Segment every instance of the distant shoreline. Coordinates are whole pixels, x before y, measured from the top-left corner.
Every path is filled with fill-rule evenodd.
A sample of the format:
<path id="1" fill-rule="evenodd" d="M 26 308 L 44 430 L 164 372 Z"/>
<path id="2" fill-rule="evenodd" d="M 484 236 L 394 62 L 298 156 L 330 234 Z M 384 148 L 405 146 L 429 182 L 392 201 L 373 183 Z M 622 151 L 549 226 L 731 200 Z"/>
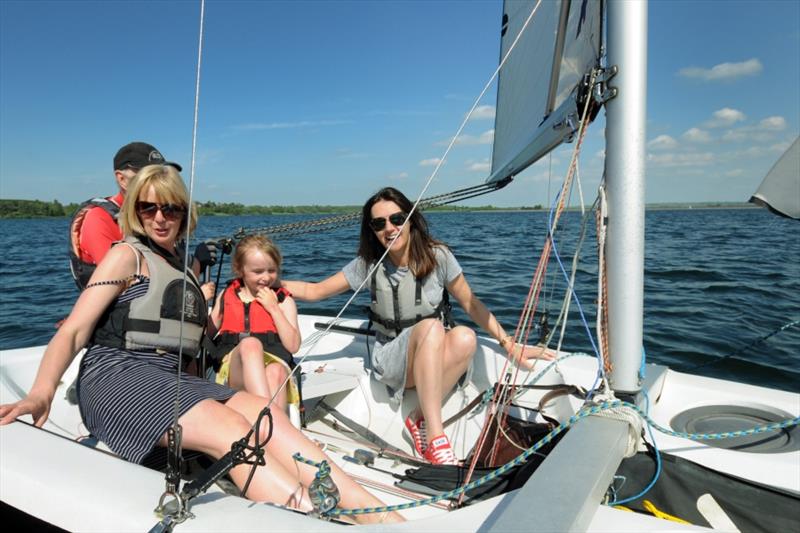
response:
<path id="1" fill-rule="evenodd" d="M 200 216 L 264 216 L 297 214 L 325 216 L 356 213 L 360 212 L 360 206 L 306 205 L 286 206 L 247 206 L 233 203 L 197 202 Z M 58 218 L 71 217 L 80 204 L 62 204 L 57 201 L 47 202 L 36 200 L 24 200 L 0 199 L 0 219 L 11 218 Z M 646 210 L 697 210 L 720 209 L 742 209 L 759 208 L 756 205 L 744 202 L 700 202 L 696 203 L 654 203 L 646 205 Z M 425 210 L 430 212 L 534 212 L 547 210 L 540 205 L 530 207 L 522 206 L 513 207 L 481 206 L 467 206 L 450 205 Z M 577 206 L 567 207 L 567 211 L 580 210 Z"/>

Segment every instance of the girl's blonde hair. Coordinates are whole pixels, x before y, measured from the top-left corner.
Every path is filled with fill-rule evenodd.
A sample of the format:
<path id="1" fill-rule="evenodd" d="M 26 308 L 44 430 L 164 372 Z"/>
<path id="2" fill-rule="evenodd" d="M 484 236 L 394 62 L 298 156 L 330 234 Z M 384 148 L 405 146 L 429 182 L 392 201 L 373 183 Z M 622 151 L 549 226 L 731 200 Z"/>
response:
<path id="1" fill-rule="evenodd" d="M 194 205 L 188 206 L 188 193 L 181 176 L 175 168 L 169 165 L 149 165 L 144 167 L 137 173 L 129 184 L 119 216 L 119 224 L 124 236 L 145 235 L 145 230 L 137 213 L 135 207 L 136 202 L 140 200 L 140 195 L 146 194 L 148 190 L 152 186 L 159 201 L 183 206 L 186 211 L 179 230 L 178 239 L 184 238 L 192 234 L 196 226 L 197 218 L 197 211 Z"/>
<path id="2" fill-rule="evenodd" d="M 269 256 L 276 264 L 279 270 L 281 269 L 282 257 L 279 249 L 267 236 L 254 234 L 246 236 L 238 242 L 233 255 L 231 268 L 235 276 L 239 278 L 243 277 L 244 271 L 243 269 L 246 255 L 251 249 L 256 249 Z"/>

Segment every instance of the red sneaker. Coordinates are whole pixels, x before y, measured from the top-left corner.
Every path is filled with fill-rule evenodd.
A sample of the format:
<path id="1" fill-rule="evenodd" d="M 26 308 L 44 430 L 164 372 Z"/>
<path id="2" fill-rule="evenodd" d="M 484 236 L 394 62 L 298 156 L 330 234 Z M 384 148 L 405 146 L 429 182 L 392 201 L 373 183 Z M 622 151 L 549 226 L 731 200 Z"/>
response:
<path id="1" fill-rule="evenodd" d="M 411 436 L 414 447 L 420 457 L 424 456 L 427 445 L 426 425 L 423 416 L 418 414 L 418 418 L 414 419 L 413 420 L 410 414 L 405 420 L 405 425 Z"/>
<path id="2" fill-rule="evenodd" d="M 448 438 L 446 435 L 443 434 L 433 439 L 432 439 L 424 454 L 424 458 L 433 464 L 448 465 L 458 465 L 458 460 L 454 453 Z"/>

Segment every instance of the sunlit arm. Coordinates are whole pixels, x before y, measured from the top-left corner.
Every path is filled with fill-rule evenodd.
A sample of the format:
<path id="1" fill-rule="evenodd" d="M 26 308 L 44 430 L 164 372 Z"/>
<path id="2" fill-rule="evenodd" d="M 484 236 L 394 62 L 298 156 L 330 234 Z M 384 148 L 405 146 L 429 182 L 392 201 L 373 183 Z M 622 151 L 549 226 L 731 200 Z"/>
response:
<path id="1" fill-rule="evenodd" d="M 335 274 L 320 282 L 309 282 L 289 280 L 282 280 L 282 286 L 288 289 L 296 300 L 315 302 L 344 292 L 350 288 L 349 284 L 343 272 L 340 271 Z"/>
<path id="2" fill-rule="evenodd" d="M 91 286 L 95 281 L 126 280 L 135 273 L 136 265 L 135 253 L 129 246 L 115 246 L 109 252 L 94 273 L 86 289 L 81 293 L 70 314 L 51 340 L 46 349 L 33 384 L 26 398 L 14 403 L 0 406 L 0 425 L 10 423 L 18 417 L 28 414 L 32 415 L 35 425 L 41 427 L 48 417 L 52 401 L 61 378 L 79 350 L 86 345 L 102 313 L 127 285 L 113 284 Z"/>

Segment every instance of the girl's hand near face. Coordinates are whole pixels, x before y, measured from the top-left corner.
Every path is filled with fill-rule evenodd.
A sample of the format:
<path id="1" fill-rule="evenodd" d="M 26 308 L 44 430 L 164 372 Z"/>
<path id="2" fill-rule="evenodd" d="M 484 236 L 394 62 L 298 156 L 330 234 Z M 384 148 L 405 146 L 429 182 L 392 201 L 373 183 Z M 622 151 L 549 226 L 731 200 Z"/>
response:
<path id="1" fill-rule="evenodd" d="M 270 288 L 265 288 L 261 287 L 256 295 L 257 300 L 261 303 L 264 308 L 271 313 L 278 308 L 278 303 L 277 296 L 274 290 Z"/>

